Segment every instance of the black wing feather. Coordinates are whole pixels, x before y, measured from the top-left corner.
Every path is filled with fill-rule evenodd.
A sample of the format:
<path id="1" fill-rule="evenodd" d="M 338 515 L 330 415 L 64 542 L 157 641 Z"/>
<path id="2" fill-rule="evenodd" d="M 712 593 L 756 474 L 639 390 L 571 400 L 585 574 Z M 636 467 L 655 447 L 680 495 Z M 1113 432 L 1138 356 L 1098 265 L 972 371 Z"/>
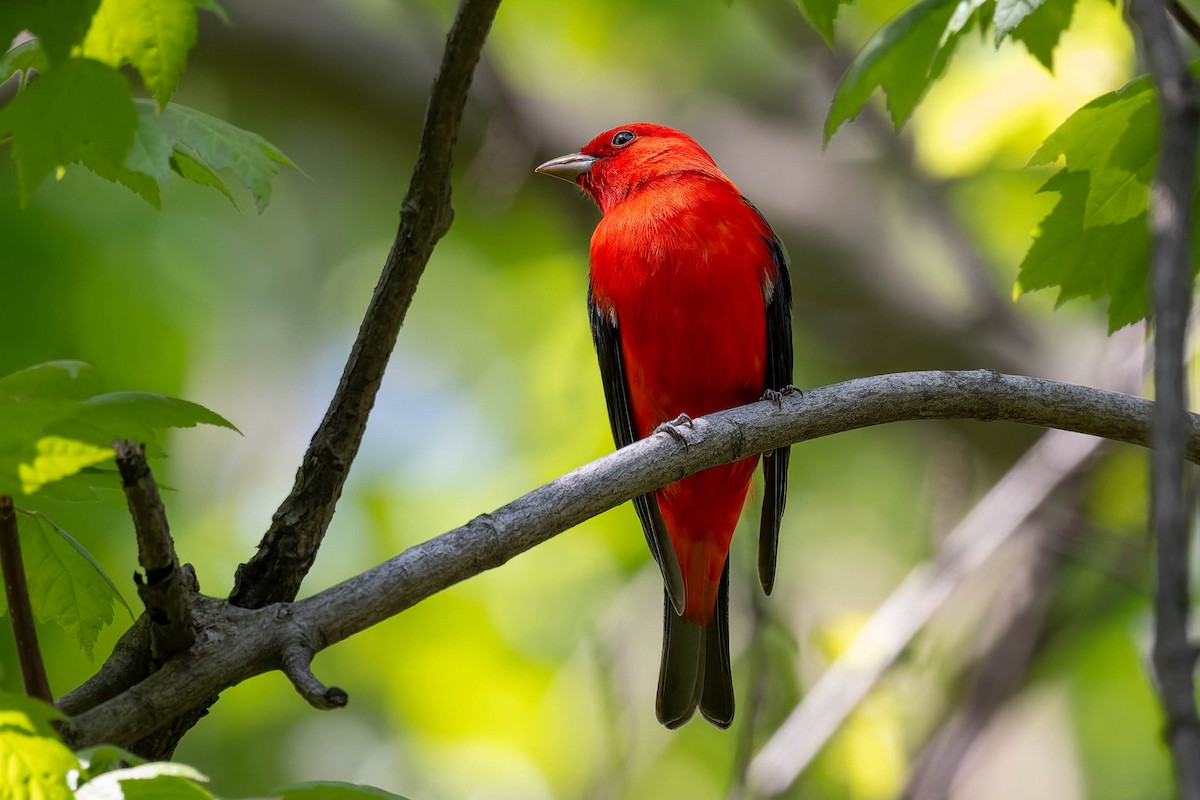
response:
<path id="1" fill-rule="evenodd" d="M 640 438 L 636 433 L 623 360 L 619 328 L 616 320 L 606 315 L 594 302 L 589 284 L 588 305 L 593 339 L 597 355 L 614 442 L 618 448 L 627 446 Z M 633 498 L 634 507 L 640 521 L 650 550 L 661 569 L 668 597 L 677 614 L 682 614 L 685 593 L 681 571 L 656 499 L 652 493 Z"/>
<path id="2" fill-rule="evenodd" d="M 778 238 L 771 236 L 766 242 L 778 273 L 771 291 L 765 298 L 767 342 L 767 388 L 778 391 L 792 385 L 793 374 L 792 309 L 792 294 L 786 254 Z M 769 452 L 764 459 L 764 495 L 760 524 L 758 567 L 760 581 L 766 595 L 771 593 L 775 578 L 779 532 L 786 501 L 788 466 L 790 455 L 790 445 Z"/>

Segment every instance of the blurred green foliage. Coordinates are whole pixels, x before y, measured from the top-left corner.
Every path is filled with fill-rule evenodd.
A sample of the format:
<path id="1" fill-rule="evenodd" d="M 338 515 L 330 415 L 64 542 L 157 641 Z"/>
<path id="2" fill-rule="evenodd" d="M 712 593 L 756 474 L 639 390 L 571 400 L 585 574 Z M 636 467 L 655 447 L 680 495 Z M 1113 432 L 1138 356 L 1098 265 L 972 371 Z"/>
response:
<path id="1" fill-rule="evenodd" d="M 402 332 L 359 459 L 305 592 L 316 592 L 612 449 L 585 313 L 587 239 L 598 213 L 560 184 L 532 178 L 531 167 L 621 122 L 646 119 L 683 128 L 700 141 L 770 220 L 793 256 L 798 385 L 915 368 L 992 368 L 1102 385 L 1109 371 L 1103 309 L 1077 304 L 1054 312 L 1045 292 L 1010 301 L 1019 263 L 1054 198 L 1034 194 L 1050 173 L 1022 166 L 1074 109 L 1131 78 L 1131 45 L 1117 9 L 1099 0 L 1081 0 L 1049 73 L 1023 49 L 962 36 L 952 70 L 930 88 L 899 140 L 874 101 L 822 151 L 824 117 L 852 52 L 906 5 L 898 0 L 871 0 L 840 8 L 837 49 L 828 50 L 791 0 L 690 4 L 621 0 L 603 4 L 516 0 L 501 7 L 456 153 L 455 224 L 432 258 Z M 746 752 L 761 744 L 869 614 L 1038 434 L 1009 426 L 924 422 L 856 432 L 797 446 L 775 595 L 755 599 L 751 527 L 735 536 L 732 630 L 740 714 L 728 733 L 697 724 L 669 733 L 653 721 L 661 588 L 631 508 L 617 509 L 317 656 L 315 674 L 351 693 L 347 710 L 316 713 L 275 673 L 230 689 L 183 742 L 176 758 L 211 776 L 211 791 L 234 798 L 314 779 L 370 783 L 412 798 L 725 798 Z M 1 375 L 44 360 L 85 359 L 117 386 L 182 396 L 221 411 L 245 436 L 200 427 L 169 442 L 171 457 L 156 465 L 181 558 L 194 564 L 204 592 L 223 596 L 290 485 L 297 462 L 330 396 L 391 238 L 453 2 L 228 0 L 229 27 L 205 14 L 177 100 L 274 141 L 308 173 L 278 176 L 268 213 L 248 217 L 186 180 L 162 187 L 160 213 L 126 190 L 75 167 L 37 189 L 23 210 L 15 165 L 0 158 Z M 1054 544 L 1063 564 L 1032 668 L 974 756 L 977 774 L 1005 776 L 981 797 L 1170 797 L 1173 789 L 1143 655 L 1148 640 L 1142 454 L 1113 448 L 1076 491 L 1054 501 L 1080 535 Z M 890 797 L 902 788 L 925 741 L 961 699 L 990 616 L 1007 603 L 1011 562 L 1002 556 L 971 579 L 788 796 L 797 798 Z M 47 503 L 46 513 L 81 541 L 111 576 L 128 576 L 137 558 L 119 491 L 94 503 Z M 61 695 L 96 669 L 58 628 L 42 630 L 52 687 Z M 20 686 L 10 639 L 0 636 L 4 688 Z M 102 630 L 95 651 L 103 658 L 120 630 Z"/>

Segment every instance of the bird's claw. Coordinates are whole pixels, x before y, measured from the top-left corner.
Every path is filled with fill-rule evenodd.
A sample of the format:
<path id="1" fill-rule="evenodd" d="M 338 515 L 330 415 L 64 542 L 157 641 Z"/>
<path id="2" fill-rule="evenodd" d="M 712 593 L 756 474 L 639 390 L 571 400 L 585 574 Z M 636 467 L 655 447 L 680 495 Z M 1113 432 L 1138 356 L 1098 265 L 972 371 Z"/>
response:
<path id="1" fill-rule="evenodd" d="M 693 429 L 695 428 L 694 421 L 686 414 L 682 413 L 673 420 L 659 424 L 652 432 L 652 434 L 665 433 L 683 445 L 686 452 L 689 448 L 689 444 L 683 434 L 677 427 L 685 425 Z"/>
<path id="2" fill-rule="evenodd" d="M 803 395 L 803 391 L 790 383 L 779 390 L 769 389 L 765 390 L 759 400 L 769 400 L 776 405 L 777 408 L 782 408 L 782 400 L 784 396 L 795 394 Z"/>

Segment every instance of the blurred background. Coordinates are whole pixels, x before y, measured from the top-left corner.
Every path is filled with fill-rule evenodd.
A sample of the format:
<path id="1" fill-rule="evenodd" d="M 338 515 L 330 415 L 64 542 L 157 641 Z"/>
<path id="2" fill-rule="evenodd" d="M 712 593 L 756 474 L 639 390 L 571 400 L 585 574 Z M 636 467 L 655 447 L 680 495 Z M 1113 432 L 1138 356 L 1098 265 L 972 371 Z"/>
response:
<path id="1" fill-rule="evenodd" d="M 319 591 L 612 450 L 585 309 L 587 240 L 599 214 L 580 193 L 531 169 L 626 121 L 654 120 L 692 133 L 772 223 L 792 255 L 797 383 L 802 387 L 901 370 L 986 368 L 1140 391 L 1140 329 L 1107 338 L 1102 308 L 1078 302 L 1057 310 L 1045 292 L 1012 300 L 1017 265 L 1054 197 L 1035 193 L 1049 173 L 1022 168 L 1043 138 L 1076 107 L 1134 75 L 1134 44 L 1113 4 L 1081 0 L 1050 75 L 1018 46 L 995 51 L 989 35 L 968 37 L 901 137 L 890 132 L 879 101 L 822 151 L 820 128 L 836 82 L 858 46 L 905 4 L 900 0 L 863 0 L 841 11 L 838 47 L 825 47 L 790 0 L 720 2 L 511 0 L 502 6 L 478 73 L 456 156 L 455 221 L 422 280 L 337 516 L 302 594 Z M 1040 431 L 1002 424 L 918 422 L 850 433 L 796 446 L 775 595 L 758 597 L 750 513 L 734 545 L 732 630 L 739 715 L 726 733 L 696 721 L 673 733 L 656 724 L 653 709 L 660 641 L 661 584 L 628 504 L 317 656 L 316 674 L 351 694 L 346 711 L 316 712 L 276 673 L 233 687 L 184 740 L 176 759 L 199 766 L 223 797 L 259 796 L 282 784 L 319 778 L 367 783 L 416 798 L 720 798 L 739 794 L 748 761 L 909 572 L 938 557 L 943 539 L 1036 440 Z M 222 0 L 233 26 L 207 15 L 176 100 L 265 135 L 306 171 L 279 175 L 268 212 L 177 180 L 157 213 L 130 192 L 77 168 L 42 186 L 28 209 L 18 210 L 13 166 L 0 159 L 0 250 L 3 254 L 0 374 L 51 358 L 87 359 L 117 388 L 167 392 L 211 406 L 241 429 L 181 431 L 157 468 L 181 557 L 195 565 L 204 592 L 224 596 L 270 520 L 332 392 L 395 230 L 430 86 L 455 4 L 449 0 Z M 1149 629 L 1144 454 L 1129 447 L 1101 448 L 1082 468 L 1050 460 L 1053 490 L 1027 519 L 1019 519 L 994 557 L 954 584 L 949 600 L 787 793 L 794 798 L 891 798 L 919 779 L 961 798 L 1166 798 L 1174 794 L 1146 664 Z M 51 516 L 85 543 L 133 602 L 134 539 L 118 493 L 101 503 L 51 509 Z M 97 668 L 54 629 L 42 631 L 54 692 L 65 693 Z M 19 683 L 9 636 L 0 636 L 4 688 Z M 119 618 L 97 646 L 98 662 L 130 620 Z M 930 755 L 948 736 L 950 755 Z"/>

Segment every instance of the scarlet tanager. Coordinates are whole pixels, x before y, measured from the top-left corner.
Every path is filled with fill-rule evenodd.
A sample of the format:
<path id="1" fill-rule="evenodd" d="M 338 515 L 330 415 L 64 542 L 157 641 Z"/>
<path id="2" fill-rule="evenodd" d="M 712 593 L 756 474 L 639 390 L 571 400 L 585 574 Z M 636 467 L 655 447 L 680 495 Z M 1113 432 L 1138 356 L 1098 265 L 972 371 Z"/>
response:
<path id="1" fill-rule="evenodd" d="M 615 445 L 623 447 L 668 425 L 750 402 L 792 388 L 791 290 L 785 252 L 766 221 L 691 137 L 663 126 L 639 122 L 601 133 L 578 152 L 543 163 L 536 171 L 577 183 L 603 213 L 590 242 L 589 314 Z M 716 727 L 728 728 L 734 716 L 728 625 L 729 546 L 759 458 L 755 456 L 693 475 L 633 501 L 644 533 L 665 580 L 664 635 L 656 709 L 659 721 L 671 729 L 686 723 L 697 709 Z M 765 454 L 765 488 L 760 528 L 758 567 L 763 590 L 769 594 L 774 580 L 779 529 L 785 501 L 789 447 Z"/>

